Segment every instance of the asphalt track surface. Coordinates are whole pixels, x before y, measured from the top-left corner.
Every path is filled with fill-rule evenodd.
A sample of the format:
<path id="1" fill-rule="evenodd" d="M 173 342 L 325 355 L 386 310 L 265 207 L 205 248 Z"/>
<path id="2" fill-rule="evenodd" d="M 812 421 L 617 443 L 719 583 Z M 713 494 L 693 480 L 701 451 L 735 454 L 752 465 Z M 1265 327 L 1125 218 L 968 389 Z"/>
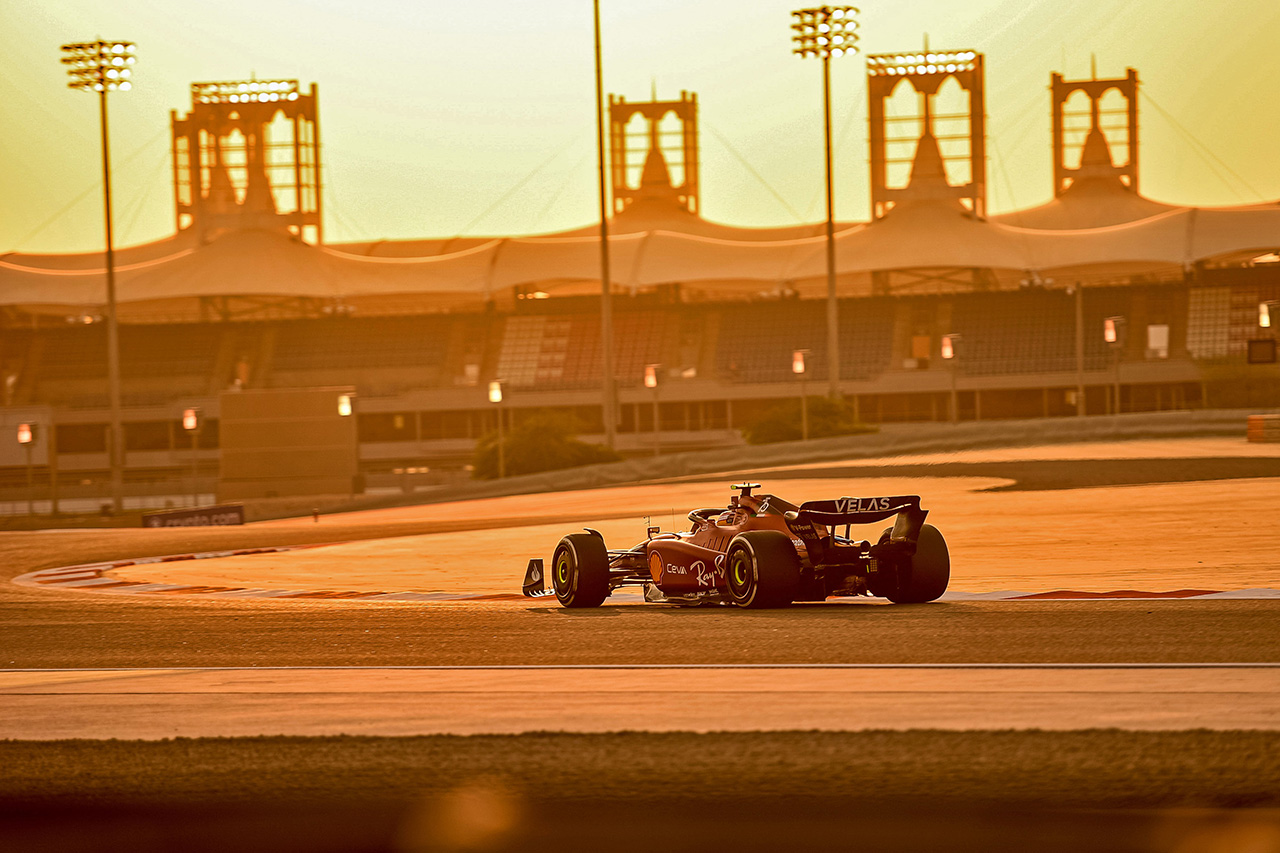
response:
<path id="1" fill-rule="evenodd" d="M 159 602 L 75 593 L 49 593 L 47 602 L 30 600 L 42 590 L 0 604 L 3 639 L 0 666 L 7 668 L 124 667 L 637 664 L 971 663 L 1280 662 L 1280 601 L 1123 601 L 959 602 L 912 606 L 807 605 L 786 611 L 726 612 L 720 608 L 682 609 L 625 605 L 573 612 L 552 603 L 373 605 L 356 602 L 223 602 L 168 600 Z"/>
<path id="2" fill-rule="evenodd" d="M 319 762 L 307 779 L 273 776 L 297 757 L 276 741 L 160 741 L 155 756 L 139 745 L 66 741 L 31 750 L 23 741 L 0 742 L 0 837 L 10 850 L 49 849 L 51 826 L 66 829 L 58 849 L 110 849 L 122 837 L 139 850 L 185 849 L 369 849 L 713 849 L 844 848 L 855 836 L 874 849 L 1094 849 L 1179 851 L 1280 850 L 1280 815 L 1276 772 L 1280 743 L 1273 732 L 1187 733 L 1021 731 L 994 745 L 991 733 L 900 732 L 875 753 L 872 733 L 580 735 L 548 743 L 531 734 L 497 741 L 393 739 L 389 748 L 420 757 L 416 770 L 375 764 L 373 742 L 310 739 L 301 748 Z M 1280 601 L 1149 601 L 952 602 L 910 607 L 811 605 L 773 613 L 615 605 L 578 613 L 542 602 L 376 605 L 352 602 L 152 600 L 0 585 L 0 667 L 9 669 L 443 665 L 925 663 L 1280 663 Z M 101 531 L 91 536 L 46 532 L 0 535 L 0 579 L 51 566 L 171 553 L 362 539 L 465 529 L 466 524 L 398 522 L 189 531 Z M 1090 486 L 1107 471 L 1128 483 L 1276 476 L 1240 460 L 1167 459 L 1117 466 L 1105 461 L 982 469 L 1028 490 Z M 780 768 L 799 754 L 811 754 L 811 779 L 838 766 L 863 766 L 863 775 L 827 779 L 825 790 L 809 789 Z M 551 778 L 564 763 L 589 769 L 554 789 L 523 789 L 521 780 Z M 849 465 L 838 476 L 892 476 L 903 466 Z M 201 776 L 200 755 L 228 762 L 226 774 Z M 493 816 L 506 813 L 516 834 L 493 834 Z M 404 841 L 415 820 L 431 827 L 424 841 Z M 1247 808 L 1247 812 L 1170 812 L 1171 808 Z M 252 790 L 260 804 L 245 807 L 237 797 Z M 946 476 L 946 466 L 929 465 L 927 476 Z M 237 776 L 262 772 L 262 787 Z M 1190 742 L 1144 740 L 1150 733 Z M 1187 763 L 1160 769 L 1179 753 Z M 550 512 L 528 522 L 556 523 Z"/>
<path id="3" fill-rule="evenodd" d="M 1193 729 L 1280 731 L 1280 667 L 1201 666 L 1091 667 L 730 667 L 281 668 L 76 670 L 0 672 L 0 739 L 235 737 L 270 735 L 344 735 L 517 734 L 558 730 L 605 733 L 614 731 L 715 732 L 1032 729 L 1066 731 L 1095 728 L 1179 731 Z"/>

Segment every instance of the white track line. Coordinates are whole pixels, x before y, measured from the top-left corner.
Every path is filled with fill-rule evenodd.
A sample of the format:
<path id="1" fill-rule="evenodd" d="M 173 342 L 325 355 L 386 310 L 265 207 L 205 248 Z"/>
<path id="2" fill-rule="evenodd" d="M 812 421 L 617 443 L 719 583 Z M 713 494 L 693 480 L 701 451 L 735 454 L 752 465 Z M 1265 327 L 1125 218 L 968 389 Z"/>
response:
<path id="1" fill-rule="evenodd" d="M 1221 669 L 1261 669 L 1280 668 L 1280 662 L 1129 662 L 1099 663 L 1091 662 L 1031 663 L 996 662 L 992 663 L 881 663 L 655 664 L 468 665 L 301 666 L 226 666 L 192 667 L 170 666 L 79 668 L 0 668 L 0 673 L 149 672 L 153 671 L 176 672 L 338 671 L 485 671 L 502 672 L 598 670 L 636 671 L 653 670 L 1020 670 L 1115 670 L 1178 669 L 1204 670 Z"/>

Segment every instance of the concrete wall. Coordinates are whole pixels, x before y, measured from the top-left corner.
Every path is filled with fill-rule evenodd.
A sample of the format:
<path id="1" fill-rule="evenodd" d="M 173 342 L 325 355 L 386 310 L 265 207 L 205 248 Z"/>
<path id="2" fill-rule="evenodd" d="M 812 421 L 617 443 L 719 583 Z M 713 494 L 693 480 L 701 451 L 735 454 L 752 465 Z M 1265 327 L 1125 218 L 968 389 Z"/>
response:
<path id="1" fill-rule="evenodd" d="M 357 488 L 358 448 L 355 412 L 340 413 L 339 400 L 345 395 L 355 404 L 354 388 L 336 388 L 226 392 L 221 397 L 221 474 L 217 493 L 220 501 L 298 495 L 354 493 L 363 490 Z"/>

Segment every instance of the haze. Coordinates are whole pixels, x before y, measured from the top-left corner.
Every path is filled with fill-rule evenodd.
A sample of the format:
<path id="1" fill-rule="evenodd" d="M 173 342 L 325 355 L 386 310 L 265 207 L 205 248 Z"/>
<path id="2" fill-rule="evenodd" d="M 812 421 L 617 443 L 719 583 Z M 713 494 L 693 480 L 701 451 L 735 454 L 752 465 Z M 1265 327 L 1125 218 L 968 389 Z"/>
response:
<path id="1" fill-rule="evenodd" d="M 140 53 L 135 89 L 110 99 L 118 245 L 152 241 L 173 232 L 168 112 L 190 109 L 189 83 L 206 80 L 284 77 L 319 83 L 328 241 L 546 232 L 588 224 L 596 215 L 590 2 L 497 0 L 481 7 L 447 2 L 226 0 L 219 4 L 150 0 L 104 3 L 79 0 L 8 0 L 0 9 L 0 78 L 0 251 L 97 251 L 102 241 L 96 106 L 86 94 L 67 89 L 58 45 L 97 36 L 134 40 Z M 1280 6 L 1269 0 L 1240 0 L 1209 5 L 1182 0 L 915 0 L 908 4 L 868 0 L 862 10 L 862 56 L 833 62 L 838 219 L 867 218 L 865 54 L 919 48 L 925 38 L 937 49 L 973 49 L 987 54 L 991 213 L 1031 206 L 1051 198 L 1048 86 L 1050 72 L 1086 78 L 1094 56 L 1099 76 L 1119 76 L 1134 66 L 1142 79 L 1141 189 L 1149 198 L 1189 205 L 1241 204 L 1280 197 L 1280 172 L 1272 155 L 1280 123 L 1272 96 L 1260 101 L 1258 82 L 1280 80 L 1280 54 L 1274 49 Z M 790 55 L 789 4 L 757 1 L 605 3 L 602 8 L 606 91 L 637 100 L 695 91 L 700 98 L 703 216 L 737 225 L 780 225 L 822 218 L 819 65 Z"/>

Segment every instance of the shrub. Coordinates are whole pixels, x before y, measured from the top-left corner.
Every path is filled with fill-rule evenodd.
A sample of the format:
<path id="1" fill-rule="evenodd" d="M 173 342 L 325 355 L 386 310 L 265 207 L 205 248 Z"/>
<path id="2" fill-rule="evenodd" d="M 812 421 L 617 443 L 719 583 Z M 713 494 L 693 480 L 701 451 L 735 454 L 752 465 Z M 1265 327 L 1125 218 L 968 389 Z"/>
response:
<path id="1" fill-rule="evenodd" d="M 802 440 L 802 419 L 801 404 L 798 399 L 785 401 L 742 428 L 745 439 L 751 445 Z M 852 406 L 844 400 L 835 401 L 824 397 L 810 397 L 808 402 L 809 438 L 817 438 L 875 432 L 878 428 L 856 422 Z"/>
<path id="2" fill-rule="evenodd" d="M 570 418 L 551 414 L 537 413 L 525 418 L 504 436 L 505 472 L 507 476 L 529 474 L 607 462 L 617 461 L 622 458 L 611 448 L 580 441 L 573 437 L 578 427 Z M 496 479 L 499 472 L 498 436 L 496 431 L 483 436 L 478 442 L 473 460 L 473 477 L 477 479 Z"/>

